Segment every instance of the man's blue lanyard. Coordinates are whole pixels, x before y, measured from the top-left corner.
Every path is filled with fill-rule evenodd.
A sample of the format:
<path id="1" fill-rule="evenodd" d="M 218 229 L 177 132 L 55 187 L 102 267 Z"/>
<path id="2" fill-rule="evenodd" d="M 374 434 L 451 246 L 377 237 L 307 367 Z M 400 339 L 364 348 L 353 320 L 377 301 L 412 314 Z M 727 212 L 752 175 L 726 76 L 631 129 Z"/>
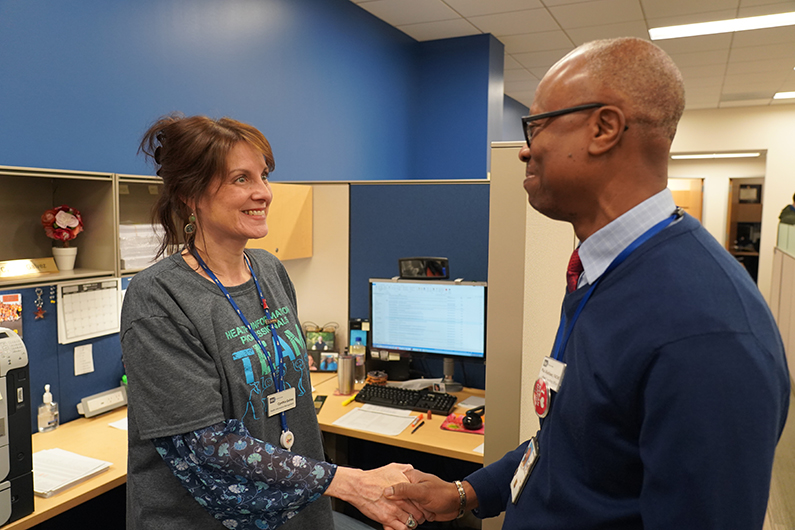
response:
<path id="1" fill-rule="evenodd" d="M 573 328 L 583 309 L 599 283 L 607 274 L 619 266 L 634 250 L 664 229 L 683 214 L 681 209 L 677 208 L 677 210 L 669 217 L 653 226 L 635 240 L 620 253 L 610 264 L 603 274 L 592 284 L 590 288 L 583 297 L 572 318 L 571 322 L 566 326 L 565 311 L 561 310 L 561 321 L 556 336 L 552 356 L 555 360 L 562 361 L 566 346 L 573 330 Z"/>
<path id="2" fill-rule="evenodd" d="M 244 258 L 254 280 L 271 333 L 273 345 L 276 355 L 279 371 L 275 370 L 271 357 L 253 328 L 227 290 L 205 263 L 197 252 L 192 254 L 205 272 L 223 293 L 249 332 L 256 341 L 268 363 L 274 383 L 275 388 L 278 393 L 284 390 L 284 367 L 282 350 L 270 311 L 260 285 L 247 256 L 244 251 Z M 283 433 L 288 431 L 285 412 L 281 412 L 280 417 Z"/>

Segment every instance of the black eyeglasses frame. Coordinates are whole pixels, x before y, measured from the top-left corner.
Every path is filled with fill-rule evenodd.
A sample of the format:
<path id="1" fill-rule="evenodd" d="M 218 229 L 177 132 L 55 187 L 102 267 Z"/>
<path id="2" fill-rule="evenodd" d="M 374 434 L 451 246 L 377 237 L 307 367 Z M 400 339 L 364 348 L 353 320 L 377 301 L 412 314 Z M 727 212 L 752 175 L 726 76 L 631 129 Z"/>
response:
<path id="1" fill-rule="evenodd" d="M 608 104 L 600 103 L 590 103 L 538 114 L 522 117 L 522 122 L 523 130 L 526 142 L 529 148 L 532 138 L 529 133 L 528 126 L 531 123 L 542 119 L 555 117 L 584 110 L 598 108 L 606 106 Z"/>

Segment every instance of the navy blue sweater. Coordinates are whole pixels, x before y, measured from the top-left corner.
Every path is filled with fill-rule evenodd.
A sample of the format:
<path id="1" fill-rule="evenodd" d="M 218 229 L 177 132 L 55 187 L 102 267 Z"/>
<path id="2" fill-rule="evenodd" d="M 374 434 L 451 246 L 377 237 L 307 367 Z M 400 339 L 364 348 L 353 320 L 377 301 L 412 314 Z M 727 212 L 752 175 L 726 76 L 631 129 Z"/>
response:
<path id="1" fill-rule="evenodd" d="M 621 265 L 602 279 L 578 320 L 564 353 L 565 377 L 539 433 L 540 457 L 516 505 L 510 501 L 509 483 L 527 444 L 466 478 L 475 489 L 480 505 L 477 515 L 488 518 L 506 510 L 505 529 L 515 529 L 761 529 L 766 510 L 774 451 L 787 415 L 790 385 L 782 343 L 770 310 L 746 271 L 689 215 L 637 248 Z M 587 285 L 564 297 L 564 311 L 569 319 L 587 290 Z"/>

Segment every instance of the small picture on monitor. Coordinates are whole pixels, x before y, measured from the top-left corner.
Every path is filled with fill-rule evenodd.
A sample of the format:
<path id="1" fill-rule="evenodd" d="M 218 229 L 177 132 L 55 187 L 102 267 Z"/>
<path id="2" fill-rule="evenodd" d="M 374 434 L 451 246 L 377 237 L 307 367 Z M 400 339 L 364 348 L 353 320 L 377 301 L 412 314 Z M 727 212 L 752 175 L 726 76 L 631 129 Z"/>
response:
<path id="1" fill-rule="evenodd" d="M 335 335 L 333 331 L 309 331 L 306 333 L 307 345 L 307 349 L 317 351 L 335 351 Z"/>

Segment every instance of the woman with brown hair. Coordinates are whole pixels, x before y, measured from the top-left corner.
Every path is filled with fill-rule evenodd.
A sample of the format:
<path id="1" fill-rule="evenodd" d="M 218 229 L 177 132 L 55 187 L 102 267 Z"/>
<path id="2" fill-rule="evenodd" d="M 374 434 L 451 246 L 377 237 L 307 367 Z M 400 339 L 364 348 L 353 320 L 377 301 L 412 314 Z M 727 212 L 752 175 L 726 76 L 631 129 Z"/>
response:
<path id="1" fill-rule="evenodd" d="M 311 393 L 305 340 L 297 315 L 295 290 L 281 262 L 266 251 L 245 249 L 248 240 L 268 235 L 267 214 L 273 197 L 268 179 L 275 166 L 270 144 L 256 128 L 228 118 L 172 115 L 157 120 L 144 135 L 139 150 L 152 159 L 165 186 L 153 213 L 165 231 L 158 255 L 168 256 L 134 277 L 127 290 L 122 315 L 121 343 L 128 380 L 129 453 L 127 529 L 186 529 L 251 528 L 334 529 L 329 495 L 345 500 L 389 529 L 413 528 L 423 521 L 422 512 L 411 503 L 390 503 L 383 498 L 384 487 L 405 479 L 403 472 L 412 466 L 394 464 L 370 471 L 340 467 L 324 462 L 322 445 Z"/>

